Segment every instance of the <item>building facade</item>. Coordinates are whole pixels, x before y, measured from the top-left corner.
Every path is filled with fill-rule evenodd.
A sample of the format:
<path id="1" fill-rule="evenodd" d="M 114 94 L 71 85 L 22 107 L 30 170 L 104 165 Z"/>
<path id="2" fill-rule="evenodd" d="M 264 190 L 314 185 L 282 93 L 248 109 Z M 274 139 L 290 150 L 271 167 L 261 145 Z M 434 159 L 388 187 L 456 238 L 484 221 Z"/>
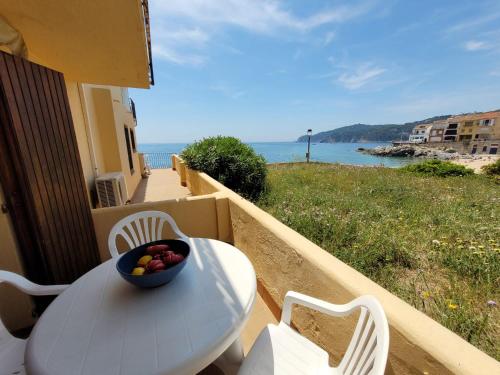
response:
<path id="1" fill-rule="evenodd" d="M 456 121 L 454 117 L 451 117 L 448 121 L 446 128 L 444 130 L 443 137 L 443 141 L 446 142 L 456 142 L 458 139 L 458 132 L 460 127 L 460 123 Z"/>
<path id="2" fill-rule="evenodd" d="M 458 141 L 463 142 L 470 153 L 474 154 L 478 153 L 497 154 L 500 141 L 500 111 L 494 111 L 477 114 L 473 114 L 461 116 L 456 116 L 453 121 L 459 124 L 458 135 Z"/>
<path id="3" fill-rule="evenodd" d="M 443 142 L 444 134 L 445 130 L 447 127 L 447 123 L 443 121 L 437 121 L 432 123 L 432 125 L 430 129 L 429 140 L 430 143 L 439 142 Z"/>
<path id="4" fill-rule="evenodd" d="M 421 124 L 414 127 L 409 137 L 409 141 L 415 143 L 426 143 L 429 141 L 430 131 L 431 133 L 432 124 Z"/>
<path id="5" fill-rule="evenodd" d="M 98 203 L 95 185 L 95 179 L 104 174 L 115 172 L 121 172 L 124 177 L 126 195 L 125 201 L 131 199 L 141 178 L 141 171 L 137 149 L 136 134 L 137 120 L 132 109 L 132 103 L 128 96 L 128 88 L 90 84 L 82 84 L 75 82 L 67 82 L 67 89 L 84 176 L 91 206 L 96 207 Z"/>

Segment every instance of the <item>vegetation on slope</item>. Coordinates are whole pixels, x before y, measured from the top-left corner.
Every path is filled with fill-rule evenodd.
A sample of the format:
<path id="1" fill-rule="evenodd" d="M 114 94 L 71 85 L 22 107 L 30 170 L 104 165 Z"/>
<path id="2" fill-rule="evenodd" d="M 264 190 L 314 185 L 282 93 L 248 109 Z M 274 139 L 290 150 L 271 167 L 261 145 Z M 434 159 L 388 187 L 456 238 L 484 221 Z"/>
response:
<path id="1" fill-rule="evenodd" d="M 342 127 L 327 131 L 314 134 L 311 138 L 312 142 L 323 143 L 348 142 L 377 142 L 398 140 L 402 137 L 407 139 L 412 130 L 416 125 L 445 119 L 449 117 L 449 115 L 442 115 L 423 120 L 402 124 L 369 125 L 363 124 L 356 124 Z M 300 136 L 297 141 L 300 142 L 307 142 L 307 136 Z"/>
<path id="2" fill-rule="evenodd" d="M 497 159 L 495 162 L 484 166 L 481 168 L 485 174 L 494 178 L 499 182 L 500 182 L 500 159 Z"/>
<path id="3" fill-rule="evenodd" d="M 418 163 L 410 164 L 401 168 L 405 171 L 418 174 L 424 176 L 436 176 L 440 177 L 463 176 L 468 176 L 474 174 L 474 170 L 461 165 L 445 161 L 437 160 L 428 160 Z"/>
<path id="4" fill-rule="evenodd" d="M 271 167 L 268 175 L 269 191 L 257 204 L 281 221 L 464 338 L 496 359 L 500 359 L 500 310 L 495 305 L 500 296 L 500 202 L 499 187 L 492 179 L 478 175 L 446 178 L 424 176 L 395 169 L 317 164 L 297 164 Z"/>

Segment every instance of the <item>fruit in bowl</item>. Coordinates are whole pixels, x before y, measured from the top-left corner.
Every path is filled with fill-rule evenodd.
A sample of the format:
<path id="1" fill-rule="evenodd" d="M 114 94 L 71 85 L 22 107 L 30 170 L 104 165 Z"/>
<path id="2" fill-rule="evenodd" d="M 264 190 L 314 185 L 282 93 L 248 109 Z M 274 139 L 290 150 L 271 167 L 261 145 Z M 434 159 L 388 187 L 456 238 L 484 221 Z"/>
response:
<path id="1" fill-rule="evenodd" d="M 146 274 L 161 272 L 171 266 L 178 264 L 184 260 L 184 255 L 183 255 L 172 250 L 168 244 L 160 244 L 156 245 L 151 245 L 146 248 L 146 254 L 139 258 L 136 265 L 132 271 L 132 275 L 139 276 Z"/>
<path id="2" fill-rule="evenodd" d="M 186 265 L 190 252 L 189 242 L 182 239 L 173 239 L 171 240 L 160 240 L 144 244 L 123 254 L 117 262 L 116 267 L 121 276 L 129 282 L 139 287 L 148 288 L 156 287 L 167 283 L 177 276 Z"/>

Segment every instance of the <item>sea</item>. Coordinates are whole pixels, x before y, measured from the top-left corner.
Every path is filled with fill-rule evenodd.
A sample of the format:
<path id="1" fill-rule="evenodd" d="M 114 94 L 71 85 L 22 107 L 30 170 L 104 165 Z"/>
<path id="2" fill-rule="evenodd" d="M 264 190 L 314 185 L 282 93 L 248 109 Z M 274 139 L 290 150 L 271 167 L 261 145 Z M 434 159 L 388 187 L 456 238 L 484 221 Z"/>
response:
<path id="1" fill-rule="evenodd" d="M 375 166 L 398 167 L 412 162 L 411 158 L 403 158 L 374 156 L 361 153 L 356 150 L 360 147 L 367 148 L 390 145 L 390 143 L 311 143 L 311 161 L 325 162 L 356 165 Z M 293 162 L 305 161 L 305 155 L 307 151 L 307 143 L 289 142 L 256 142 L 254 143 L 248 143 L 257 153 L 262 155 L 268 163 Z M 145 153 L 155 153 L 160 152 L 175 153 L 179 153 L 189 144 L 185 143 L 145 143 L 138 146 L 139 151 Z"/>

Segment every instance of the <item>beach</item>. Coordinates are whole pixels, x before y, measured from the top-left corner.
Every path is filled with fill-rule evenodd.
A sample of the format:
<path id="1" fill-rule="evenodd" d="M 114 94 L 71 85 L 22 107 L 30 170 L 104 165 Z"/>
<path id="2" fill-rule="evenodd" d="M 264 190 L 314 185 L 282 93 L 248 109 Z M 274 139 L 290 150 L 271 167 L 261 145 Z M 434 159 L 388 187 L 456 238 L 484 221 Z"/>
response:
<path id="1" fill-rule="evenodd" d="M 482 173 L 481 167 L 485 165 L 491 164 L 495 162 L 500 158 L 500 155 L 466 155 L 458 157 L 460 158 L 451 161 L 454 163 L 465 166 L 472 169 L 477 173 Z"/>

